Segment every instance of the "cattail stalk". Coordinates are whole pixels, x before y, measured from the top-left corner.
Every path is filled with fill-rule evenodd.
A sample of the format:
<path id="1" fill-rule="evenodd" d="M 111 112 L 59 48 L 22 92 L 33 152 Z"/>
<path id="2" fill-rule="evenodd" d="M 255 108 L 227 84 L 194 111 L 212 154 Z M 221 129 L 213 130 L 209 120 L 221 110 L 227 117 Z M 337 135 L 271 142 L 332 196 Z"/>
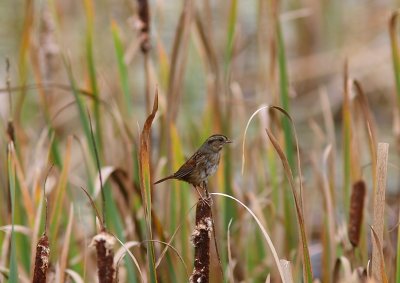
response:
<path id="1" fill-rule="evenodd" d="M 196 210 L 196 225 L 191 237 L 191 241 L 195 248 L 194 264 L 194 268 L 192 274 L 190 278 L 190 282 L 200 282 L 204 283 L 209 282 L 210 260 L 210 241 L 213 228 L 212 216 L 211 209 L 211 198 L 206 190 L 206 199 L 200 199 L 197 205 Z"/>
<path id="2" fill-rule="evenodd" d="M 150 30 L 150 14 L 149 9 L 148 0 L 138 0 L 138 14 L 140 21 L 140 26 L 141 46 L 141 50 L 143 53 L 147 53 L 150 49 L 151 47 L 149 38 Z"/>

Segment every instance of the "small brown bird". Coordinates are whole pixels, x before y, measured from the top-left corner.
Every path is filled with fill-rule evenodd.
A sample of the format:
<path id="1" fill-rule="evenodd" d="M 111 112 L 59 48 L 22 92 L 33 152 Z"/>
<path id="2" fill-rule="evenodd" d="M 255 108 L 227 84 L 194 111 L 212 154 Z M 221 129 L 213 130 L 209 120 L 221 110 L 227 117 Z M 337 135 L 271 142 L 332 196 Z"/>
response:
<path id="1" fill-rule="evenodd" d="M 181 180 L 187 182 L 191 184 L 195 187 L 201 187 L 203 184 L 203 189 L 207 181 L 207 177 L 214 174 L 218 167 L 220 159 L 220 152 L 224 145 L 231 142 L 225 135 L 216 134 L 209 137 L 203 144 L 181 167 L 173 174 L 157 181 L 154 184 L 160 183 L 170 179 L 174 179 Z"/>

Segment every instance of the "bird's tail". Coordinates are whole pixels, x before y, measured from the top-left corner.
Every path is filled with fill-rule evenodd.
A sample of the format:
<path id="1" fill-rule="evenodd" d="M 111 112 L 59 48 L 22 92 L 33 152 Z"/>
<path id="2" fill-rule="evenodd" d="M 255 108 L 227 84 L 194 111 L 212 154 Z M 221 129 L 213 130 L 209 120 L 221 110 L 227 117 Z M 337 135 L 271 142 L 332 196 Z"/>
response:
<path id="1" fill-rule="evenodd" d="M 158 184 L 167 180 L 175 178 L 175 176 L 173 175 L 169 175 L 171 176 L 168 176 L 159 180 L 154 183 L 154 184 Z"/>

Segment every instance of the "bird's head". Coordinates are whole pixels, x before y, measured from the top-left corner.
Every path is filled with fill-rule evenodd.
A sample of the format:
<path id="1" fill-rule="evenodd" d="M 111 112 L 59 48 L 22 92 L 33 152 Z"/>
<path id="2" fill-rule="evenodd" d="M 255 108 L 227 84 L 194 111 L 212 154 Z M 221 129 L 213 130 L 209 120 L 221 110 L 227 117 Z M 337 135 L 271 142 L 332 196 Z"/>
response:
<path id="1" fill-rule="evenodd" d="M 226 136 L 220 134 L 216 134 L 211 136 L 206 140 L 205 145 L 213 151 L 215 152 L 219 152 L 223 147 L 224 145 L 228 143 L 232 143 L 233 142 L 226 137 Z"/>

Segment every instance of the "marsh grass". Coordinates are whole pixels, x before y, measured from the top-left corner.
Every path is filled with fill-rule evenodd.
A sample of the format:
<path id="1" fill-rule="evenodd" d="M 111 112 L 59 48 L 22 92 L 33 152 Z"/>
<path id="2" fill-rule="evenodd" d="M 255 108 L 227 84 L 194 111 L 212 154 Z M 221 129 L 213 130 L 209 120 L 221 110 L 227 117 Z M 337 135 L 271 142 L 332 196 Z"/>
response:
<path id="1" fill-rule="evenodd" d="M 195 224 L 196 191 L 186 184 L 172 180 L 154 188 L 153 183 L 158 176 L 173 172 L 213 133 L 224 133 L 236 142 L 224 151 L 218 172 L 208 182 L 213 204 L 212 217 L 214 222 L 209 253 L 210 282 L 363 282 L 366 278 L 380 282 L 400 281 L 400 237 L 397 182 L 398 138 L 398 117 L 391 120 L 391 113 L 399 110 L 400 86 L 397 21 L 399 12 L 379 13 L 364 22 L 370 37 L 359 31 L 364 26 L 341 22 L 360 14 L 348 2 L 324 4 L 318 7 L 300 7 L 277 1 L 204 1 L 203 5 L 191 0 L 176 5 L 142 0 L 130 3 L 86 0 L 82 3 L 27 1 L 20 16 L 15 18 L 20 29 L 3 38 L 3 42 L 18 41 L 16 50 L 5 49 L 9 59 L 0 92 L 2 121 L 0 143 L 0 282 L 68 282 L 188 282 L 196 254 L 189 238 Z M 377 62 L 390 66 L 388 70 L 369 65 L 375 57 L 387 60 Z M 369 15 L 382 9 L 364 4 L 362 12 Z M 379 36 L 385 41 L 378 49 L 368 40 Z M 368 52 L 355 48 L 358 40 L 373 51 Z M 370 22 L 386 24 L 379 32 Z M 335 16 L 339 9 L 346 10 L 346 17 Z M 378 53 L 392 47 L 392 56 Z M 329 35 L 332 30 L 340 31 L 340 36 Z M 46 178 L 49 164 L 55 165 Z"/>

